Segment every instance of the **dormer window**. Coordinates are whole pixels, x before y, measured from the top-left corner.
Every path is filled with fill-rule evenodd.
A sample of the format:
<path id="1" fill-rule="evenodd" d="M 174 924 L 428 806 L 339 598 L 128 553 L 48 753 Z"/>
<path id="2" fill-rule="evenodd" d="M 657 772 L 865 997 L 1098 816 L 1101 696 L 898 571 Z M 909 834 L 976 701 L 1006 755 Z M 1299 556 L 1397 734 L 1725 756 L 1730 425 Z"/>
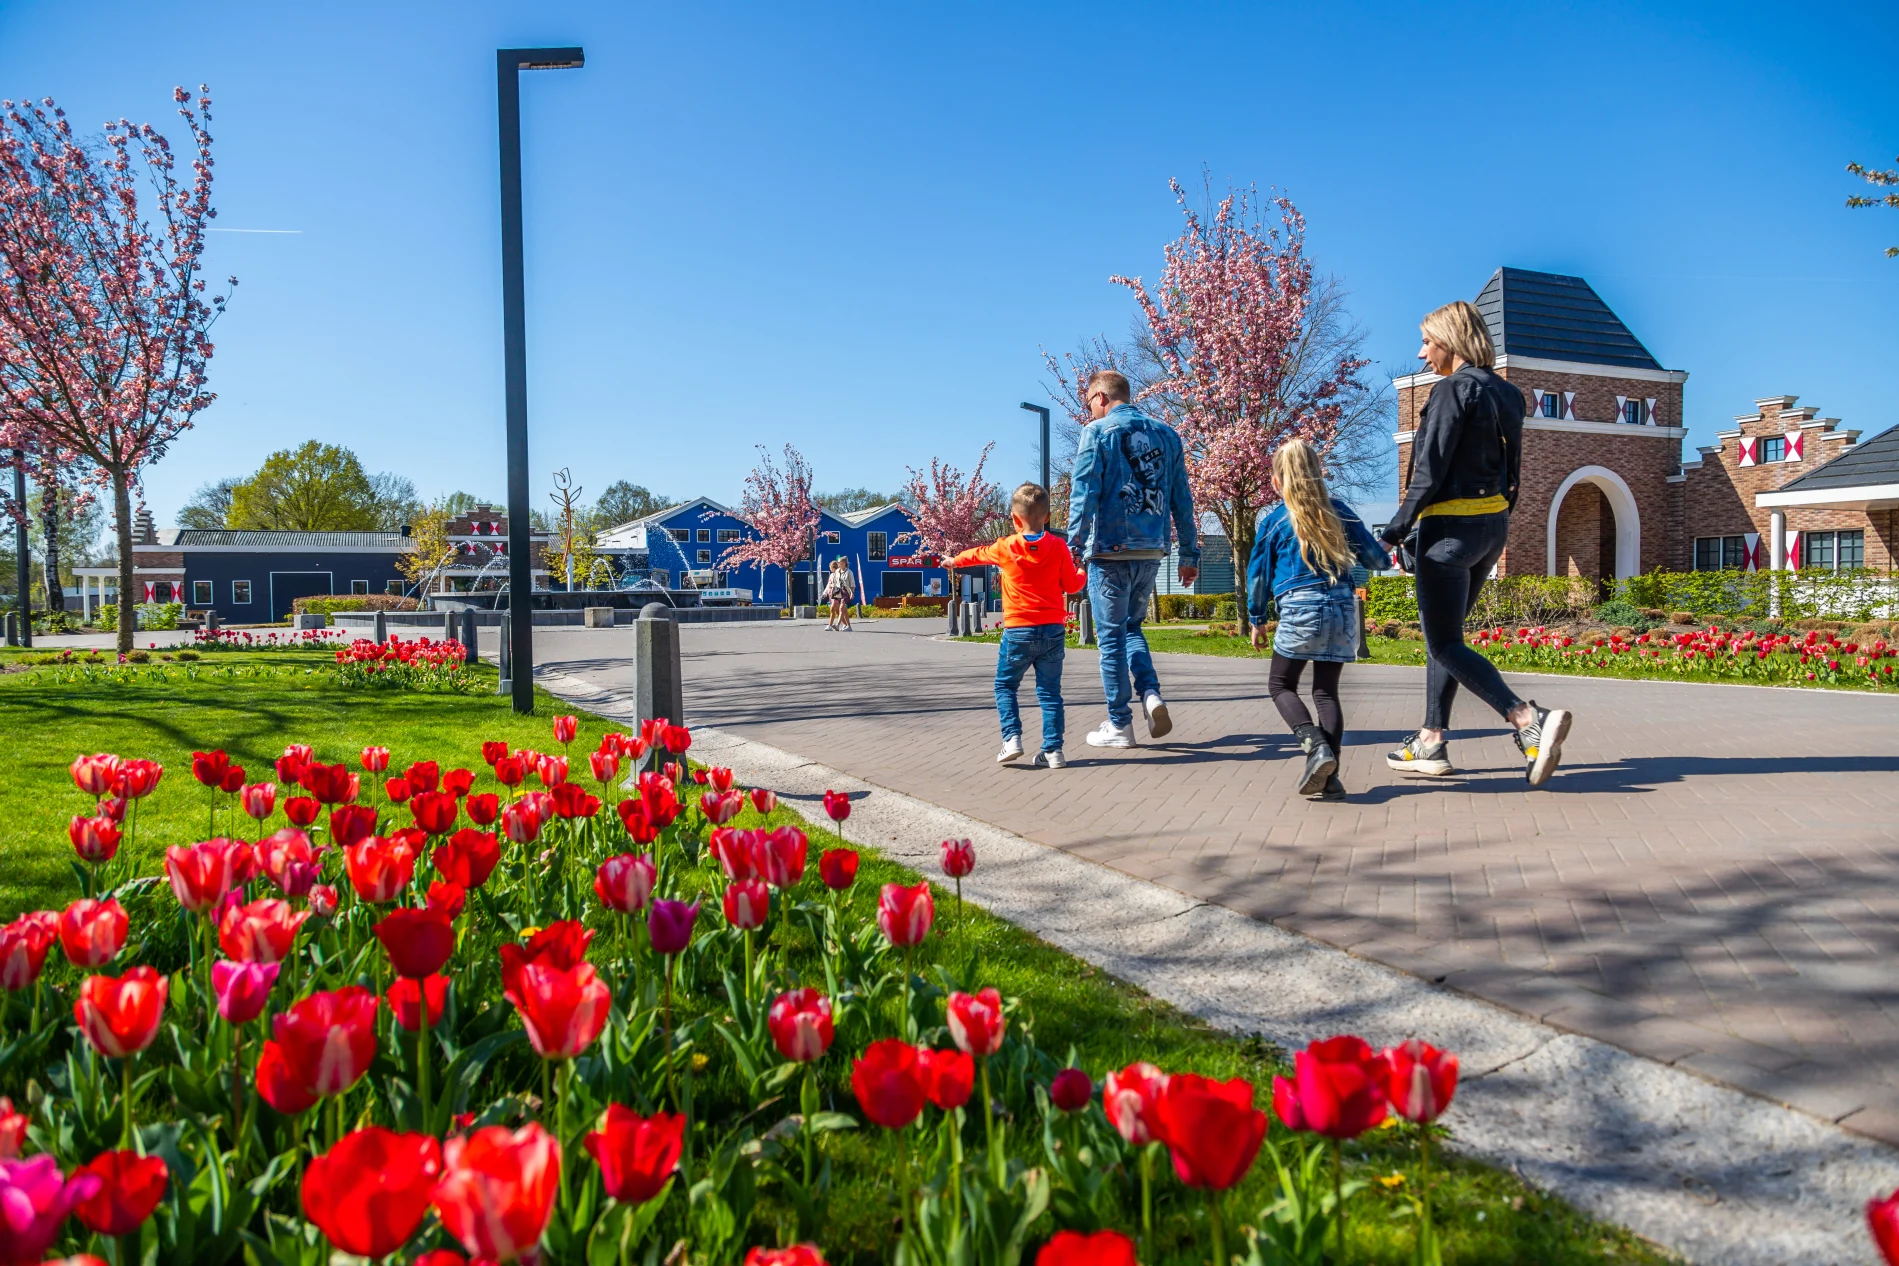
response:
<path id="1" fill-rule="evenodd" d="M 1562 416 L 1562 400 L 1560 394 L 1553 392 L 1540 392 L 1540 413 L 1543 418 L 1557 419 Z"/>

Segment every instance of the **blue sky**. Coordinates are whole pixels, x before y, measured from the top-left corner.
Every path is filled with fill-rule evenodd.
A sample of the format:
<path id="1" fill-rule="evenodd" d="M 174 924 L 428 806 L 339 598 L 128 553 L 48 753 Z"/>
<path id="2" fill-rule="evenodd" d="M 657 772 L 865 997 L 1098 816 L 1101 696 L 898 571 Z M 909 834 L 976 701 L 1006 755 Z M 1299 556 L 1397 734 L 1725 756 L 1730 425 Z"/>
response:
<path id="1" fill-rule="evenodd" d="M 1043 400 L 1040 350 L 1126 329 L 1134 308 L 1110 273 L 1158 274 L 1161 247 L 1180 227 L 1167 179 L 1253 182 L 1286 190 L 1310 219 L 1309 252 L 1348 287 L 1382 370 L 1409 371 L 1418 315 L 1450 297 L 1472 297 L 1499 263 L 1585 275 L 1666 366 L 1689 370 L 1688 415 L 1698 443 L 1760 396 L 1793 393 L 1871 434 L 1897 420 L 1891 382 L 1899 336 L 1899 212 L 1845 210 L 1847 160 L 1888 165 L 1899 150 L 1899 96 L 1890 89 L 1899 6 L 1841 5 L 1026 4 L 806 6 L 561 3 L 198 5 L 190 13 L 143 4 L 0 0 L 0 95 L 53 95 L 84 125 L 120 116 L 166 120 L 172 84 L 208 82 L 214 95 L 219 226 L 295 232 L 216 234 L 212 268 L 241 277 L 211 370 L 219 401 L 147 476 L 148 500 L 163 523 L 205 479 L 251 471 L 269 451 L 320 436 L 413 479 L 424 494 L 504 491 L 493 48 L 582 43 L 588 67 L 524 82 L 532 454 L 539 503 L 552 468 L 570 466 L 590 496 L 615 478 L 735 501 L 757 445 L 797 444 L 824 486 L 894 486 L 934 455 L 966 467 L 994 439 L 993 471 L 1006 481 L 1031 474 L 1036 448 L 1021 400 Z"/>

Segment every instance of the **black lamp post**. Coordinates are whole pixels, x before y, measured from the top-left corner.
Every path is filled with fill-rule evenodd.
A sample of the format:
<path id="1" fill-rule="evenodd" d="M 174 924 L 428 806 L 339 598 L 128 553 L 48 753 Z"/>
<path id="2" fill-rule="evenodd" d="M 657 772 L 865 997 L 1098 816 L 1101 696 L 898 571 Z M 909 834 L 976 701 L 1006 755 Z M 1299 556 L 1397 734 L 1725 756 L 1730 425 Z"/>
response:
<path id="1" fill-rule="evenodd" d="M 1050 408 L 1023 402 L 1019 407 L 1024 410 L 1039 414 L 1040 426 L 1041 483 L 1045 491 L 1052 495 L 1051 480 L 1050 431 Z"/>
<path id="2" fill-rule="evenodd" d="M 500 162 L 507 460 L 508 464 L 509 639 L 511 643 L 512 701 L 515 712 L 527 714 L 533 711 L 532 648 L 532 567 L 528 471 L 524 267 L 519 93 L 519 71 L 583 67 L 585 54 L 579 47 L 497 50 Z"/>
<path id="3" fill-rule="evenodd" d="M 25 480 L 24 453 L 16 448 L 14 468 L 14 494 L 16 514 L 16 551 L 18 598 L 19 639 L 21 646 L 32 647 L 30 588 L 30 563 Z"/>

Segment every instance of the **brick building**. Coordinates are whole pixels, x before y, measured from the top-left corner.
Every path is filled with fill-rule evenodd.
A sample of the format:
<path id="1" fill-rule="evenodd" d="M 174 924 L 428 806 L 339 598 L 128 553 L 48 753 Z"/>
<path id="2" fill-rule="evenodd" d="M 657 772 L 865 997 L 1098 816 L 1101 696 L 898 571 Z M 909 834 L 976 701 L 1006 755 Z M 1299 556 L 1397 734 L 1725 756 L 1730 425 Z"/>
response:
<path id="1" fill-rule="evenodd" d="M 1892 567 L 1895 515 L 1899 502 L 1899 435 L 1886 435 L 1859 446 L 1857 434 L 1787 396 L 1763 399 L 1692 461 L 1683 462 L 1685 371 L 1665 369 L 1582 278 L 1500 267 L 1476 299 L 1497 349 L 1497 373 L 1523 390 L 1526 411 L 1519 497 L 1498 574 L 1571 575 L 1615 579 L 1655 570 Z M 1438 378 L 1428 372 L 1397 379 L 1401 494 L 1420 412 Z"/>

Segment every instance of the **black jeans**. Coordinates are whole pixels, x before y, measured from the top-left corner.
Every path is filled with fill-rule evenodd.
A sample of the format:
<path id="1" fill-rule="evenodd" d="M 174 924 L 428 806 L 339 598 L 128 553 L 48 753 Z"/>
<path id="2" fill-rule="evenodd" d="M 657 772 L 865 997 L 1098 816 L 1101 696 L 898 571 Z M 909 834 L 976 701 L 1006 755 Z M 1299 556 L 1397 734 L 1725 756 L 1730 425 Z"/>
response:
<path id="1" fill-rule="evenodd" d="M 1297 692 L 1302 671 L 1309 661 L 1313 668 L 1312 694 L 1318 714 L 1318 726 L 1325 733 L 1335 752 L 1341 749 L 1343 725 L 1338 689 L 1344 663 L 1291 658 L 1275 653 L 1271 659 L 1268 681 L 1269 694 L 1286 724 L 1295 730 L 1300 726 L 1313 723 L 1313 718 Z"/>
<path id="2" fill-rule="evenodd" d="M 1464 624 L 1506 543 L 1508 513 L 1473 516 L 1433 515 L 1420 519 L 1416 569 L 1416 598 L 1427 651 L 1425 729 L 1447 729 L 1460 682 L 1502 716 L 1522 704 L 1490 661 L 1464 643 Z"/>

